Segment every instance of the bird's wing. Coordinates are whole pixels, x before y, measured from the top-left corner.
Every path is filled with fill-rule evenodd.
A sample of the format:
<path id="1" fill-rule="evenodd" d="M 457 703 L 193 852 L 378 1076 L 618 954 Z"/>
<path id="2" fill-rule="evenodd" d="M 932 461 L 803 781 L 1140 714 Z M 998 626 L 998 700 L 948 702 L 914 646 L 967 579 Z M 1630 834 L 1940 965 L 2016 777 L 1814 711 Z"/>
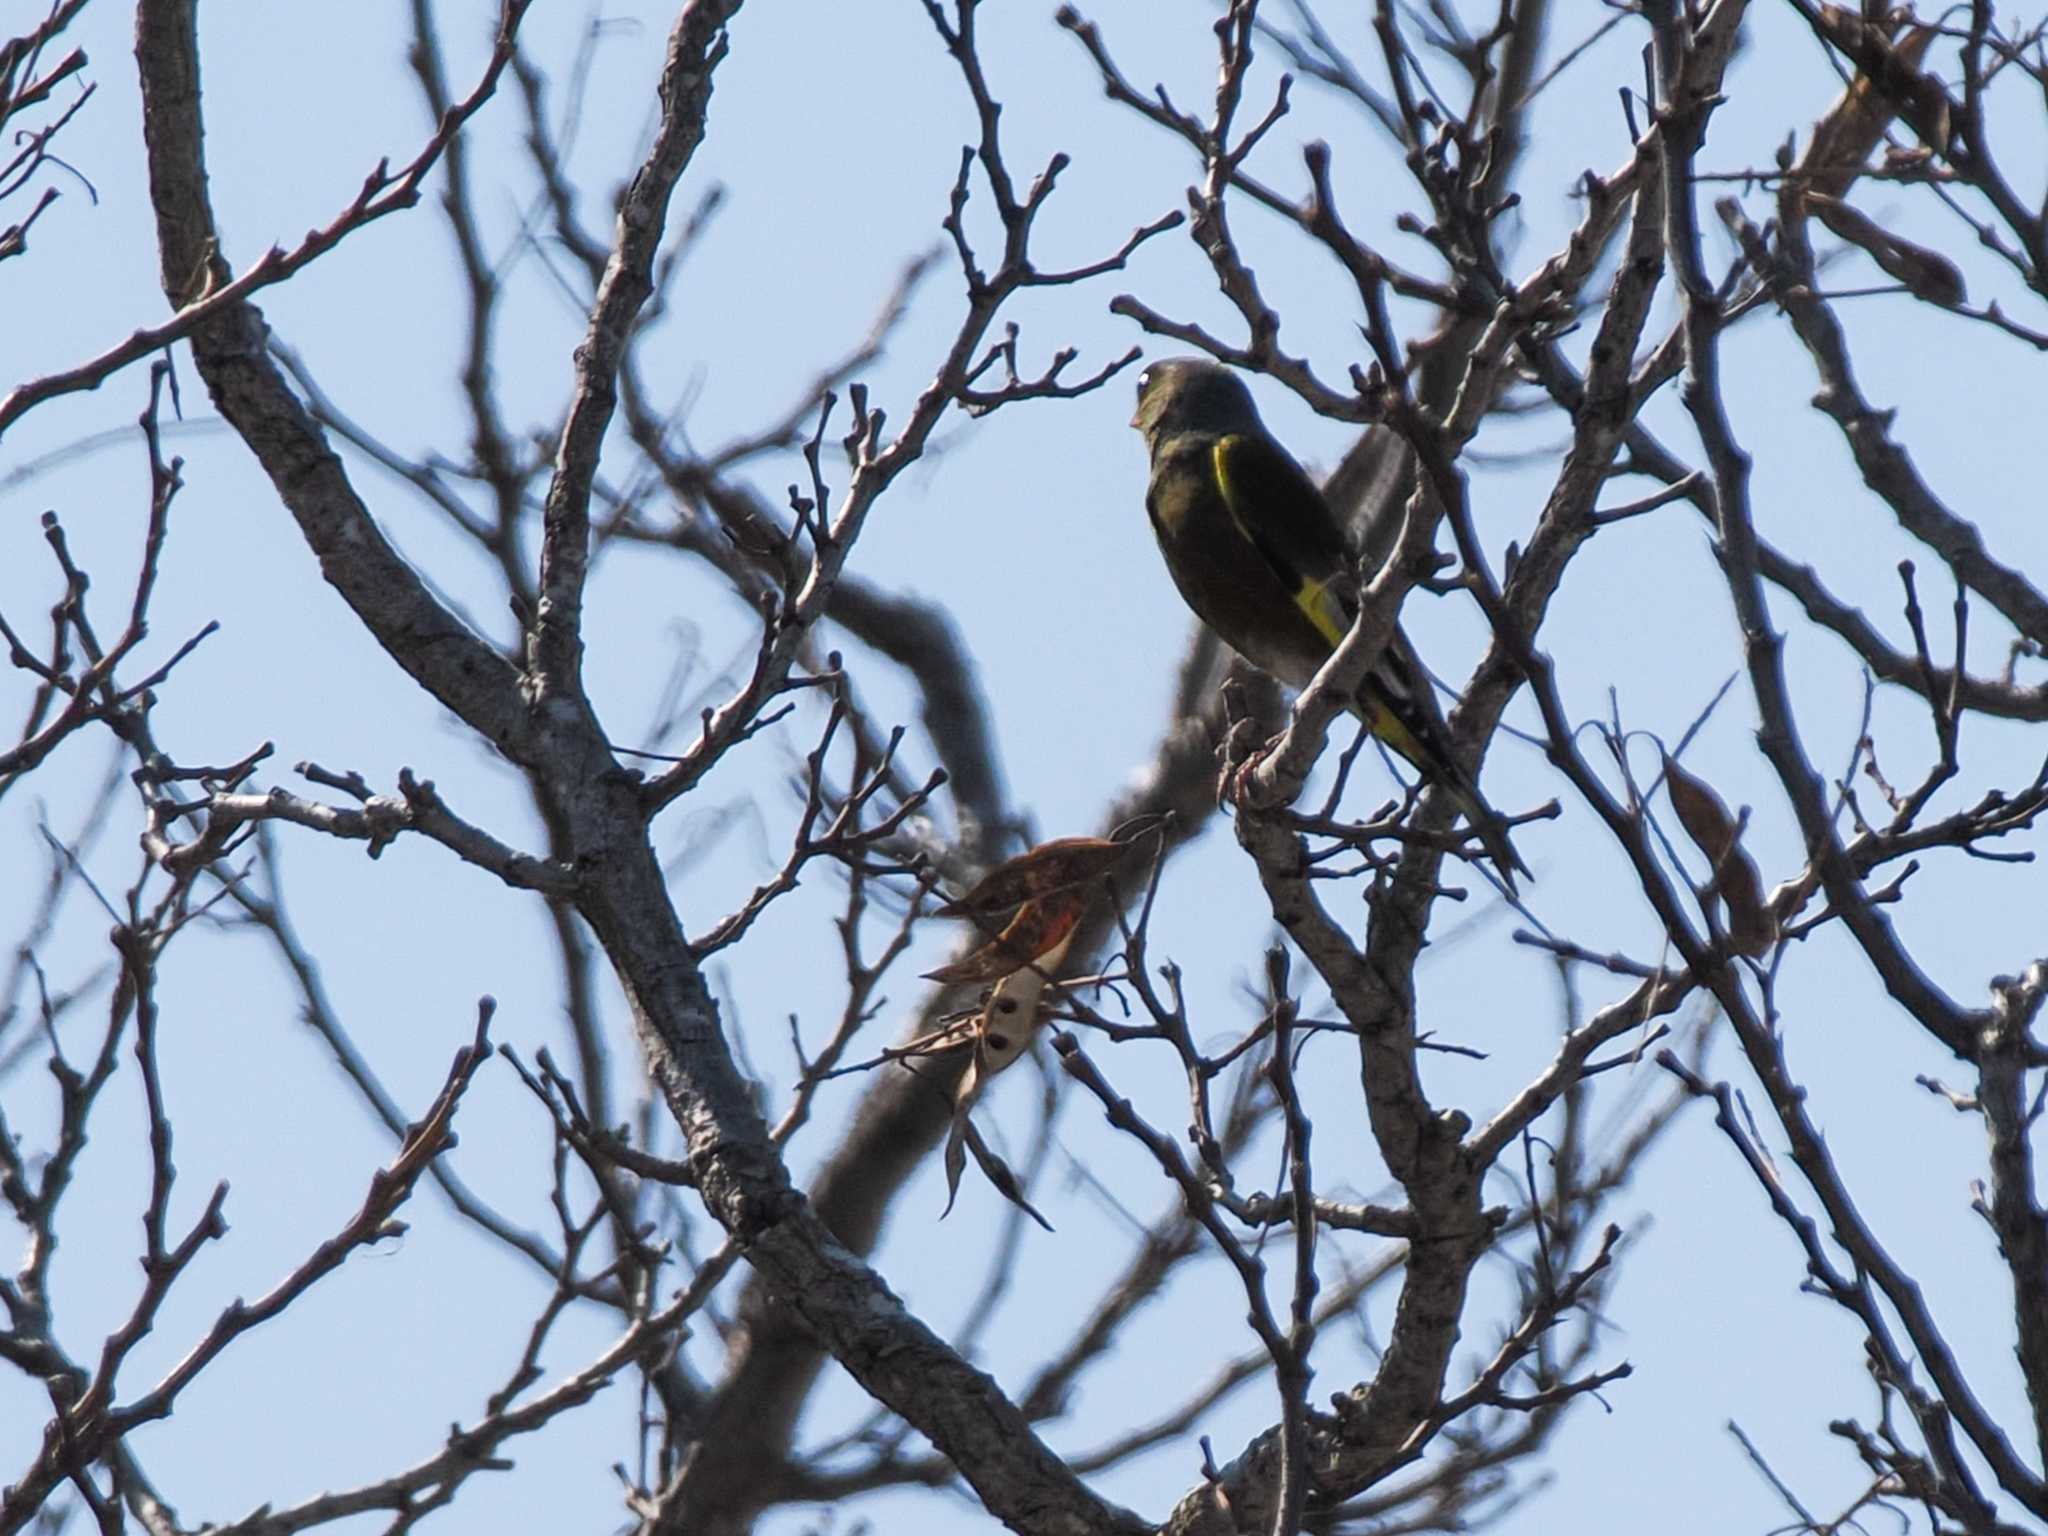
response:
<path id="1" fill-rule="evenodd" d="M 1218 438 L 1212 454 L 1217 483 L 1234 522 L 1333 648 L 1343 640 L 1357 611 L 1357 592 L 1344 535 L 1315 484 L 1284 449 L 1265 435 L 1233 434 Z M 1399 628 L 1361 690 L 1362 709 L 1373 731 L 1421 771 L 1436 777 L 1455 777 L 1442 724 L 1417 658 Z"/>
<path id="2" fill-rule="evenodd" d="M 1332 648 L 1348 633 L 1357 605 L 1356 581 L 1345 536 L 1318 487 L 1283 448 L 1264 434 L 1240 433 L 1219 437 L 1211 453 L 1215 481 L 1232 520 Z M 1358 710 L 1373 733 L 1428 777 L 1447 784 L 1512 887 L 1514 871 L 1528 872 L 1506 839 L 1504 827 L 1456 759 L 1420 661 L 1397 624 L 1386 650 L 1359 690 Z"/>
<path id="3" fill-rule="evenodd" d="M 1218 489 L 1237 527 L 1291 593 L 1296 604 L 1334 648 L 1348 630 L 1355 601 L 1350 553 L 1341 529 L 1315 484 L 1287 452 L 1266 435 L 1242 433 L 1220 436 L 1212 450 L 1212 465 Z"/>

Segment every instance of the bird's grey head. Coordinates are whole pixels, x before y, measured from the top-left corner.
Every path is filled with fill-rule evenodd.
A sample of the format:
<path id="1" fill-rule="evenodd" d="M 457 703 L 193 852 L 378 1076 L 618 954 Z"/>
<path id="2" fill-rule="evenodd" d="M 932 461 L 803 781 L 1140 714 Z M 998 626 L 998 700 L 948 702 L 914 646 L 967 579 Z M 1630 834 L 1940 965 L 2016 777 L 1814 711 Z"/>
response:
<path id="1" fill-rule="evenodd" d="M 1184 432 L 1227 433 L 1261 430 L 1256 407 L 1242 379 L 1234 371 L 1203 358 L 1173 358 L 1150 364 L 1140 376 L 1137 388 L 1137 407 L 1131 423 L 1151 445 Z"/>

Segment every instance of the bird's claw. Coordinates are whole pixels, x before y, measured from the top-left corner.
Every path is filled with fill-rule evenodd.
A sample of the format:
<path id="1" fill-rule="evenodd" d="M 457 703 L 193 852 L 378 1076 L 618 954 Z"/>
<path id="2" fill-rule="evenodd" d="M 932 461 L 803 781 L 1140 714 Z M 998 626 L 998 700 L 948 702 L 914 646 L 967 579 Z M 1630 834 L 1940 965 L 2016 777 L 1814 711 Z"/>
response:
<path id="1" fill-rule="evenodd" d="M 1233 764 L 1228 757 L 1217 784 L 1217 809 L 1244 807 L 1248 803 L 1257 804 L 1252 777 L 1261 764 L 1274 750 L 1282 737 L 1276 736 L 1249 751 L 1243 760 Z"/>

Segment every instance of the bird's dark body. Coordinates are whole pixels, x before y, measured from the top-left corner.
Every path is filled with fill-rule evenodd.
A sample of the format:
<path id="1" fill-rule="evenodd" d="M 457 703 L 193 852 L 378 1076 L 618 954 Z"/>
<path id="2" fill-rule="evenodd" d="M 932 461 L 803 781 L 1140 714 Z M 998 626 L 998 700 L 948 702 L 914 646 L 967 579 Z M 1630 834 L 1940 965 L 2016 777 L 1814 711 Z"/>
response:
<path id="1" fill-rule="evenodd" d="M 1253 664 L 1296 689 L 1309 684 L 1357 618 L 1359 596 L 1352 549 L 1321 489 L 1262 425 L 1249 392 L 1238 375 L 1203 359 L 1173 359 L 1151 366 L 1141 379 L 1134 426 L 1145 436 L 1152 465 L 1145 505 L 1169 573 L 1185 602 L 1214 633 Z M 1397 626 L 1351 704 L 1376 737 L 1428 777 L 1450 789 L 1509 884 L 1523 865 L 1470 775 L 1458 762 L 1419 659 Z"/>
<path id="2" fill-rule="evenodd" d="M 1215 437 L 1202 434 L 1186 434 L 1160 443 L 1147 500 L 1150 521 L 1168 570 L 1187 605 L 1226 643 L 1259 668 L 1297 689 L 1305 686 L 1331 652 L 1329 643 L 1295 603 L 1292 591 L 1238 534 L 1226 502 L 1213 490 Z"/>

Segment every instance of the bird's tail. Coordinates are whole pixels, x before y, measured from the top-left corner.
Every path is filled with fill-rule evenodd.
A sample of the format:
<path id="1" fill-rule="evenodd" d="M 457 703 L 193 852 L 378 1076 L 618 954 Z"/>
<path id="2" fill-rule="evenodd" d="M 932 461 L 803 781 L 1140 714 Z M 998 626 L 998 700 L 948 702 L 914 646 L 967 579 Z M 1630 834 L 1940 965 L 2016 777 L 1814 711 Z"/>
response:
<path id="1" fill-rule="evenodd" d="M 1460 772 L 1455 777 L 1443 780 L 1450 789 L 1490 858 L 1504 879 L 1511 894 L 1515 891 L 1515 876 L 1517 872 L 1533 882 L 1533 874 L 1514 849 L 1508 837 L 1505 821 L 1487 804 L 1476 787 Z"/>
<path id="2" fill-rule="evenodd" d="M 1517 872 L 1533 882 L 1533 874 L 1511 845 L 1504 821 L 1483 798 L 1475 782 L 1454 759 L 1441 729 L 1422 712 L 1376 677 L 1368 679 L 1361 701 L 1361 712 L 1373 733 L 1426 777 L 1448 789 L 1513 894 Z"/>

